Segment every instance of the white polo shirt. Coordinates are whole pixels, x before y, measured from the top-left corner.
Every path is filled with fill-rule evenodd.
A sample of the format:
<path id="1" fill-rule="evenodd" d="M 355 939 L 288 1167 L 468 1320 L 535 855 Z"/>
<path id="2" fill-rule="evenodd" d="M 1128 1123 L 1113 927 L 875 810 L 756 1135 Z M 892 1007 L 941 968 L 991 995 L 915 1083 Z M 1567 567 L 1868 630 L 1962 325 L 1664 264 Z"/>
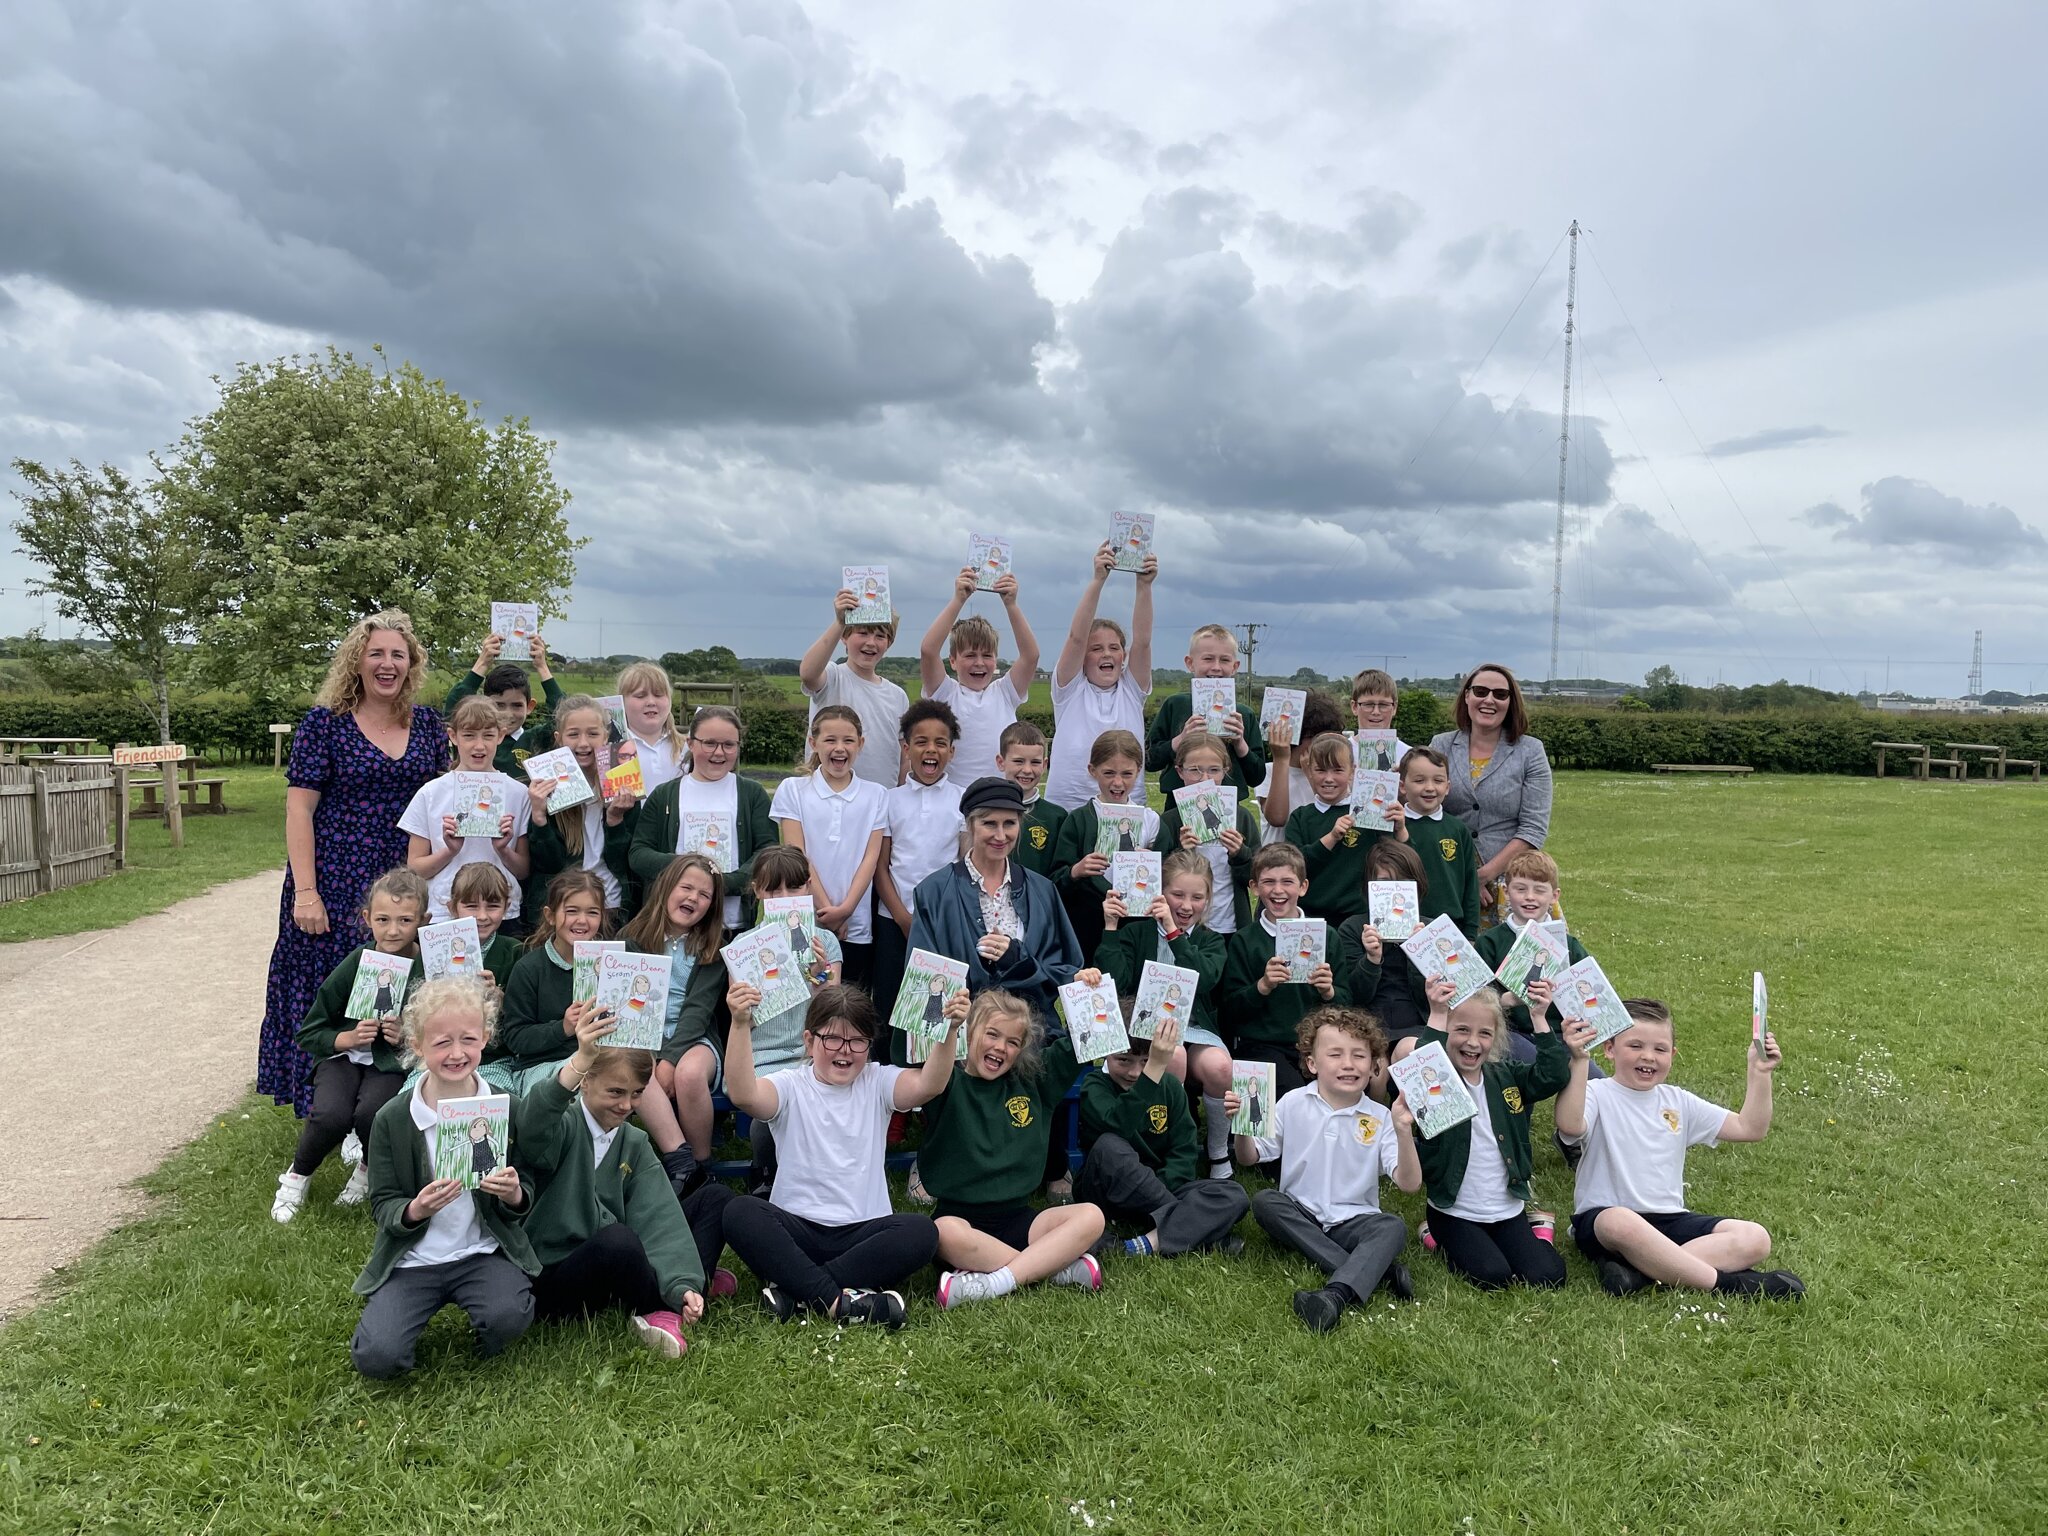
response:
<path id="1" fill-rule="evenodd" d="M 1000 774 L 997 764 L 1001 733 L 1015 722 L 1024 696 L 1012 680 L 1012 672 L 1005 671 L 980 692 L 966 689 L 956 677 L 949 676 L 926 696 L 952 708 L 960 727 L 955 754 L 946 771 L 946 779 L 964 789 L 979 778 Z"/>
<path id="2" fill-rule="evenodd" d="M 629 731 L 626 739 L 634 748 L 636 758 L 640 764 L 643 782 L 643 799 L 663 784 L 678 777 L 681 772 L 681 750 L 672 744 L 666 734 L 651 743 Z"/>
<path id="3" fill-rule="evenodd" d="M 870 834 L 884 827 L 887 795 L 882 787 L 855 775 L 844 790 L 832 790 L 821 771 L 785 779 L 778 785 L 771 806 L 771 817 L 779 823 L 794 821 L 801 827 L 806 855 L 830 903 L 843 902 L 864 858 Z M 841 934 L 842 943 L 869 943 L 872 937 L 871 903 L 863 900 L 849 917 Z"/>
<path id="4" fill-rule="evenodd" d="M 1280 1190 L 1296 1199 L 1327 1228 L 1354 1217 L 1379 1211 L 1378 1189 L 1381 1178 L 1392 1178 L 1398 1161 L 1398 1141 L 1388 1110 L 1366 1096 L 1344 1109 L 1327 1103 L 1314 1082 L 1283 1095 L 1276 1108 L 1275 1136 L 1257 1141 L 1259 1161 L 1281 1160 Z"/>
<path id="5" fill-rule="evenodd" d="M 1575 1140 L 1585 1149 L 1576 1176 L 1574 1213 L 1612 1205 L 1648 1214 L 1669 1214 L 1685 1211 L 1684 1160 L 1689 1146 L 1715 1146 L 1730 1112 L 1666 1081 L 1650 1090 L 1631 1089 L 1615 1078 L 1603 1078 L 1587 1083 L 1584 1134 Z"/>
<path id="6" fill-rule="evenodd" d="M 599 1126 L 579 1097 L 578 1103 L 591 1140 L 593 1156 L 593 1167 L 601 1165 L 623 1125 L 614 1127 L 609 1132 Z"/>
<path id="7" fill-rule="evenodd" d="M 863 679 L 845 662 L 828 663 L 818 691 L 810 694 L 806 728 L 822 706 L 845 705 L 852 708 L 861 722 L 863 744 L 854 764 L 855 776 L 886 788 L 895 786 L 901 777 L 900 721 L 910 702 L 904 689 L 886 678 Z"/>
<path id="8" fill-rule="evenodd" d="M 842 1227 L 892 1214 L 885 1168 L 885 1144 L 895 1085 L 905 1069 L 869 1063 L 851 1083 L 840 1088 L 820 1083 L 808 1063 L 767 1077 L 777 1094 L 777 1114 L 767 1122 L 774 1131 L 777 1165 L 769 1200 L 775 1207 L 820 1225 Z"/>
<path id="9" fill-rule="evenodd" d="M 395 1267 L 423 1267 L 454 1262 L 497 1251 L 498 1243 L 480 1223 L 474 1193 L 466 1192 L 430 1216 L 422 1235 L 396 1260 Z M 429 1168 L 433 1166 L 438 1112 L 415 1087 L 412 1093 L 411 1119 L 422 1134 Z"/>
<path id="10" fill-rule="evenodd" d="M 960 835 L 964 824 L 959 808 L 963 787 L 944 778 L 930 787 L 909 779 L 887 792 L 885 830 L 891 874 L 900 897 L 909 907 L 919 881 L 960 857 Z"/>
<path id="11" fill-rule="evenodd" d="M 1074 809 L 1095 795 L 1095 785 L 1088 771 L 1089 758 L 1098 737 L 1108 730 L 1123 729 L 1135 735 L 1142 747 L 1145 740 L 1144 701 L 1150 690 L 1140 688 L 1126 667 L 1111 688 L 1100 688 L 1088 681 L 1084 670 L 1064 685 L 1055 681 L 1052 691 L 1055 727 L 1048 774 L 1044 790 L 1045 796 L 1068 811 Z"/>
<path id="12" fill-rule="evenodd" d="M 430 921 L 441 922 L 453 917 L 448 898 L 457 872 L 468 863 L 490 863 L 505 873 L 510 889 L 506 918 L 518 918 L 521 908 L 521 884 L 506 868 L 491 837 L 476 836 L 460 839 L 454 856 L 429 883 Z M 432 852 L 443 848 L 442 817 L 457 812 L 458 786 L 453 771 L 428 782 L 416 792 L 398 821 L 398 828 L 424 839 Z M 499 782 L 500 804 L 512 815 L 515 838 L 528 835 L 531 805 L 526 786 L 517 783 L 505 774 L 493 772 L 489 775 Z"/>

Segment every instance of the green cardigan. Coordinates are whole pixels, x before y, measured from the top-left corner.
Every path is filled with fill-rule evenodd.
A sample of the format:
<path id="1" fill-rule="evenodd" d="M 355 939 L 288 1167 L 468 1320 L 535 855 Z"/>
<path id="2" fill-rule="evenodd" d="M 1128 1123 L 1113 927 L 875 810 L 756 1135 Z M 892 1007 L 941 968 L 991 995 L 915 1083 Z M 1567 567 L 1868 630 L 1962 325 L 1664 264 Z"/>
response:
<path id="1" fill-rule="evenodd" d="M 666 1304 L 679 1311 L 685 1292 L 702 1293 L 704 1285 L 700 1255 L 674 1191 L 645 1131 L 630 1121 L 619 1127 L 602 1161 L 593 1161 L 591 1140 L 580 1100 L 551 1075 L 534 1085 L 514 1106 L 515 1165 L 534 1188 L 524 1232 L 540 1265 L 556 1263 L 607 1226 L 622 1222 L 639 1237 Z"/>
<path id="2" fill-rule="evenodd" d="M 558 683 L 551 677 L 541 680 L 544 704 L 531 714 L 517 741 L 508 736 L 501 740 L 494 757 L 493 768 L 522 783 L 526 782 L 522 766 L 530 755 L 549 750 L 556 744 L 551 724 L 552 714 L 564 695 Z M 444 704 L 444 716 L 451 718 L 455 707 L 464 697 L 479 693 L 484 679 L 471 667 L 450 690 Z"/>
<path id="3" fill-rule="evenodd" d="M 521 940 L 500 931 L 484 948 L 483 963 L 485 968 L 497 982 L 501 990 L 508 984 L 510 976 L 521 954 Z"/>
<path id="4" fill-rule="evenodd" d="M 1159 789 L 1170 803 L 1172 791 L 1184 783 L 1175 765 L 1173 739 L 1185 726 L 1193 711 L 1192 692 L 1170 695 L 1161 702 L 1147 735 L 1145 767 L 1156 774 Z M 1227 780 L 1237 788 L 1240 799 L 1254 795 L 1267 770 L 1266 744 L 1259 729 L 1257 716 L 1242 704 L 1237 709 L 1242 725 L 1247 752 L 1242 757 L 1226 745 L 1228 759 Z"/>
<path id="5" fill-rule="evenodd" d="M 1310 884 L 1300 903 L 1304 915 L 1324 918 L 1333 928 L 1351 916 L 1368 911 L 1365 875 L 1366 856 L 1379 839 L 1394 836 L 1390 831 L 1355 827 L 1329 849 L 1320 842 L 1350 810 L 1344 803 L 1320 811 L 1313 801 L 1291 810 L 1285 826 L 1285 839 L 1302 850 Z"/>
<path id="6" fill-rule="evenodd" d="M 1122 1089 L 1104 1072 L 1089 1073 L 1081 1089 L 1079 1139 L 1084 1151 L 1091 1149 L 1103 1134 L 1116 1134 L 1130 1143 L 1144 1163 L 1158 1173 L 1169 1190 L 1179 1191 L 1197 1177 L 1199 1136 L 1181 1083 L 1169 1073 L 1156 1083 L 1142 1072 L 1129 1089 Z"/>
<path id="7" fill-rule="evenodd" d="M 1504 1060 L 1486 1063 L 1481 1072 L 1499 1153 L 1506 1168 L 1508 1192 L 1515 1200 L 1528 1202 L 1532 1157 L 1529 1119 L 1534 1103 L 1556 1096 L 1571 1078 L 1571 1057 L 1560 1036 L 1548 1031 L 1534 1035 L 1538 1053 L 1535 1062 Z M 1468 1166 L 1474 1118 L 1430 1138 L 1414 1137 L 1429 1204 L 1443 1211 L 1456 1201 Z M 1448 1036 L 1429 1029 L 1417 1043 L 1447 1043 Z"/>
<path id="8" fill-rule="evenodd" d="M 1448 915 L 1468 938 L 1476 938 L 1480 913 L 1479 860 L 1471 832 L 1460 818 L 1446 811 L 1440 821 L 1410 819 L 1407 829 L 1409 843 L 1421 859 L 1426 877 L 1419 899 L 1420 918 L 1425 923 L 1440 915 Z"/>
<path id="9" fill-rule="evenodd" d="M 1014 861 L 1029 871 L 1058 881 L 1059 871 L 1055 863 L 1055 849 L 1059 833 L 1068 815 L 1065 809 L 1047 800 L 1042 794 L 1028 807 L 1022 823 L 1018 847 L 1013 854 Z"/>
<path id="10" fill-rule="evenodd" d="M 681 832 L 678 779 L 660 785 L 641 803 L 630 838 L 628 863 L 643 892 L 650 887 L 675 856 Z M 772 801 L 768 792 L 753 779 L 734 773 L 737 788 L 736 835 L 738 846 L 737 870 L 724 876 L 728 894 L 749 895 L 754 858 L 761 849 L 778 845 L 780 834 L 770 814 Z"/>
<path id="11" fill-rule="evenodd" d="M 508 1059 L 520 1070 L 569 1057 L 575 1050 L 575 1039 L 564 1030 L 564 1019 L 573 994 L 572 970 L 547 952 L 546 944 L 527 949 L 519 958 L 507 983 L 496 1036 L 486 1055 L 486 1061 Z"/>
<path id="12" fill-rule="evenodd" d="M 369 1259 L 353 1284 L 354 1293 L 368 1296 L 385 1282 L 401 1257 L 426 1231 L 428 1222 L 407 1223 L 404 1212 L 413 1198 L 435 1177 L 424 1134 L 413 1122 L 412 1111 L 418 1084 L 399 1092 L 376 1115 L 366 1153 L 371 1205 L 377 1234 Z M 508 1209 L 497 1197 L 478 1191 L 469 1192 L 482 1226 L 497 1242 L 501 1252 L 530 1276 L 540 1269 L 522 1224 L 524 1213 L 532 1208 L 534 1196 L 531 1182 L 520 1176 L 526 1199 L 518 1211 Z M 518 1129 L 515 1117 L 507 1158 L 517 1164 Z"/>
<path id="13" fill-rule="evenodd" d="M 1227 1040 L 1248 1040 L 1264 1044 L 1295 1047 L 1299 1021 L 1314 1009 L 1326 1005 L 1314 986 L 1303 983 L 1281 984 L 1265 997 L 1259 994 L 1257 985 L 1275 951 L 1275 939 L 1255 920 L 1228 939 L 1224 972 L 1217 991 L 1218 1016 L 1222 1025 L 1218 1032 Z M 1343 966 L 1333 962 L 1333 1004 L 1347 1005 L 1351 1002 Z"/>
<path id="14" fill-rule="evenodd" d="M 1252 919 L 1252 906 L 1249 895 L 1250 867 L 1261 843 L 1261 819 L 1251 803 L 1240 800 L 1237 804 L 1236 830 L 1244 841 L 1238 853 L 1229 857 L 1226 866 L 1232 886 L 1236 927 L 1242 930 Z M 1161 813 L 1159 835 L 1153 847 L 1163 856 L 1180 850 L 1180 836 L 1184 825 L 1180 807 L 1169 798 L 1167 806 Z"/>
<path id="15" fill-rule="evenodd" d="M 1496 971 L 1517 939 L 1517 933 L 1505 920 L 1479 933 L 1475 942 L 1476 951 L 1492 970 Z M 1510 1027 L 1518 1033 L 1529 1036 L 1534 1031 L 1528 1005 L 1513 991 L 1501 988 L 1500 999 Z M 1575 964 L 1587 957 L 1587 953 L 1576 937 L 1567 932 L 1568 963 Z M 1554 1029 L 1562 1029 L 1562 1015 L 1553 1003 L 1548 1013 L 1548 1021 Z"/>
<path id="16" fill-rule="evenodd" d="M 336 1038 L 344 1030 L 354 1028 L 357 1022 L 346 1017 L 347 1002 L 353 987 L 359 958 L 370 946 L 358 947 L 337 964 L 321 984 L 296 1035 L 297 1045 L 316 1061 L 341 1054 Z M 405 1068 L 400 1048 L 379 1037 L 370 1045 L 375 1068 L 388 1072 L 403 1072 Z M 416 947 L 412 957 L 415 962 L 404 987 L 405 997 L 409 997 L 422 980 Z"/>
<path id="17" fill-rule="evenodd" d="M 1094 953 L 1093 963 L 1124 997 L 1134 993 L 1139 984 L 1145 962 L 1157 960 L 1160 932 L 1156 918 L 1134 917 L 1123 921 L 1116 930 L 1105 932 Z M 1216 990 L 1225 966 L 1226 938 L 1204 927 L 1196 927 L 1170 943 L 1175 965 L 1198 973 L 1199 979 L 1190 1022 L 1220 1035 L 1216 1017 Z"/>
<path id="18" fill-rule="evenodd" d="M 582 867 L 582 854 L 571 854 L 559 830 L 559 817 L 553 816 L 544 824 L 531 824 L 527 841 L 531 864 L 524 899 L 529 922 L 536 925 L 545 903 L 549 883 L 564 870 Z M 613 919 L 616 925 L 629 921 L 638 906 L 639 891 L 628 854 L 642 808 L 636 805 L 615 825 L 607 823 L 600 858 L 620 885 L 621 901 Z M 580 805 L 562 814 L 581 816 L 584 808 Z"/>

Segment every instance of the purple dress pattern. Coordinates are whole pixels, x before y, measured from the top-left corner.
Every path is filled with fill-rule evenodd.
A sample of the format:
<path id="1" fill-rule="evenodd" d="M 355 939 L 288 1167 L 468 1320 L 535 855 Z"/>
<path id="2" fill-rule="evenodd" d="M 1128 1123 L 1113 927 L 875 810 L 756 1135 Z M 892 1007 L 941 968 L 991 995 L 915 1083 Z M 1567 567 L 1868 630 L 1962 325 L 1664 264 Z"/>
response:
<path id="1" fill-rule="evenodd" d="M 293 735 L 288 784 L 321 793 L 314 815 L 315 875 L 330 921 L 328 935 L 303 934 L 292 920 L 296 885 L 288 863 L 280 896 L 279 933 L 270 963 L 259 1049 L 257 1088 L 304 1116 L 310 1103 L 313 1060 L 296 1045 L 296 1034 L 320 984 L 353 949 L 370 941 L 359 913 L 368 887 L 383 873 L 404 863 L 409 837 L 396 823 L 417 790 L 447 769 L 449 750 L 441 716 L 428 707 L 414 706 L 405 753 L 394 760 L 362 734 L 352 716 L 317 707 L 308 713 Z"/>

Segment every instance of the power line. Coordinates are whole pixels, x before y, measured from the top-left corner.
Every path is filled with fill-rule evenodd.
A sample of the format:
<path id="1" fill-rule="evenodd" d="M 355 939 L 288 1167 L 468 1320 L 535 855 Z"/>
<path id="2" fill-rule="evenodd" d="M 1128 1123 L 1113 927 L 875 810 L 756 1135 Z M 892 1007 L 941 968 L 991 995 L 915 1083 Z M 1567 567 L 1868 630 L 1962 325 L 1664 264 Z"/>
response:
<path id="1" fill-rule="evenodd" d="M 1244 652 L 1244 669 L 1248 686 L 1255 680 L 1253 662 L 1259 630 L 1272 628 L 1271 624 L 1254 621 L 1246 621 L 1239 626 Z"/>

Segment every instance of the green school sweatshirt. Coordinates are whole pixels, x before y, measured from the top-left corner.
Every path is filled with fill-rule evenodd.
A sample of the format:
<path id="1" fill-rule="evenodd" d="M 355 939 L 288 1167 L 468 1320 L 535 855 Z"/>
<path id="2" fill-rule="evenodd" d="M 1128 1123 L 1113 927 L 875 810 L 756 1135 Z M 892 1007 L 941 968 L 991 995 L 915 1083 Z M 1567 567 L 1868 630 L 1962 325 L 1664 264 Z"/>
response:
<path id="1" fill-rule="evenodd" d="M 1068 814 L 1064 809 L 1041 796 L 1027 808 L 1021 827 L 1019 843 L 1012 857 L 1023 868 L 1059 882 L 1059 872 L 1055 862 L 1055 845 Z"/>
<path id="2" fill-rule="evenodd" d="M 529 714 L 526 724 L 516 740 L 509 736 L 501 740 L 494 757 L 493 767 L 522 784 L 526 782 L 523 766 L 530 755 L 550 750 L 556 744 L 551 724 L 553 712 L 565 694 L 558 683 L 550 677 L 541 680 L 543 704 Z M 463 698 L 480 692 L 484 679 L 471 668 L 450 689 L 444 704 L 444 716 L 451 718 L 455 707 Z"/>
<path id="3" fill-rule="evenodd" d="M 1014 1068 L 999 1079 L 984 1079 L 968 1074 L 964 1063 L 956 1065 L 949 1085 L 925 1107 L 926 1129 L 918 1164 L 927 1190 L 940 1203 L 1013 1207 L 1026 1204 L 1043 1179 L 1055 1111 L 1074 1082 L 1079 1067 L 1071 1042 L 1063 1037 L 1045 1044 L 1038 1073 L 1027 1077 Z"/>
<path id="4" fill-rule="evenodd" d="M 573 981 L 570 966 L 550 953 L 550 945 L 542 944 L 522 952 L 507 983 L 496 1037 L 486 1060 L 508 1059 L 520 1070 L 565 1058 L 575 1051 L 575 1039 L 564 1030 L 564 1016 L 572 1001 Z"/>
<path id="5" fill-rule="evenodd" d="M 511 974 L 521 954 L 521 940 L 500 931 L 484 948 L 483 965 L 497 982 L 501 990 L 507 986 Z"/>
<path id="6" fill-rule="evenodd" d="M 1187 723 L 1193 711 L 1192 693 L 1171 695 L 1162 702 L 1147 733 L 1145 767 L 1156 775 L 1160 791 L 1170 803 L 1172 791 L 1185 783 L 1175 766 L 1173 741 Z M 1258 726 L 1258 716 L 1241 704 L 1237 709 L 1243 728 L 1246 753 L 1241 757 L 1226 743 L 1228 758 L 1227 780 L 1236 787 L 1240 799 L 1253 795 L 1266 774 L 1268 751 Z"/>
<path id="7" fill-rule="evenodd" d="M 1158 1173 L 1169 1190 L 1178 1191 L 1197 1177 L 1199 1137 L 1182 1084 L 1169 1073 L 1156 1083 L 1142 1072 L 1129 1089 L 1121 1089 L 1106 1072 L 1097 1071 L 1085 1078 L 1080 1097 L 1080 1143 L 1085 1152 L 1105 1133 L 1119 1135 L 1132 1145 L 1144 1163 Z"/>
<path id="8" fill-rule="evenodd" d="M 1377 965 L 1367 957 L 1362 944 L 1362 933 L 1367 924 L 1367 913 L 1347 919 L 1329 940 L 1336 958 L 1332 965 L 1342 977 L 1351 1003 L 1374 1013 L 1384 1029 L 1390 1032 L 1418 1029 L 1427 1017 L 1427 1002 L 1416 989 L 1416 973 L 1398 944 L 1383 941 L 1381 960 Z"/>
<path id="9" fill-rule="evenodd" d="M 347 1002 L 354 984 L 359 959 L 369 946 L 358 947 L 336 965 L 319 987 L 295 1038 L 299 1047 L 318 1061 L 342 1053 L 336 1038 L 343 1030 L 355 1028 L 358 1021 L 346 1017 Z M 377 1070 L 397 1072 L 405 1071 L 400 1048 L 380 1037 L 371 1044 L 372 1059 Z M 400 1008 L 422 979 L 416 946 L 411 957 L 414 963 L 399 1001 Z"/>
<path id="10" fill-rule="evenodd" d="M 700 1255 L 671 1184 L 646 1133 L 631 1120 L 618 1129 L 602 1161 L 593 1162 L 592 1145 L 580 1099 L 552 1076 L 537 1083 L 514 1104 L 514 1162 L 534 1191 L 524 1231 L 540 1266 L 555 1263 L 607 1226 L 622 1222 L 639 1236 L 665 1302 L 679 1311 L 685 1291 L 702 1294 L 705 1281 Z"/>
<path id="11" fill-rule="evenodd" d="M 1475 942 L 1476 952 L 1496 972 L 1518 936 L 1506 921 L 1479 933 Z M 1513 991 L 1501 989 L 1501 1002 L 1511 1028 L 1520 1034 L 1530 1035 L 1533 1027 L 1529 1007 Z M 1575 964 L 1586 957 L 1587 953 L 1576 937 L 1567 932 L 1568 963 Z M 1554 1030 L 1562 1030 L 1562 1016 L 1553 1003 L 1548 1013 L 1548 1021 Z M 1555 982 L 1557 978 L 1553 973 L 1550 979 Z"/>
<path id="12" fill-rule="evenodd" d="M 1440 820 L 1409 820 L 1407 827 L 1409 842 L 1423 862 L 1425 883 L 1419 895 L 1420 918 L 1425 923 L 1440 915 L 1448 915 L 1467 938 L 1476 938 L 1480 913 L 1479 862 L 1471 833 L 1462 819 L 1446 811 Z"/>
<path id="13" fill-rule="evenodd" d="M 1105 932 L 1094 953 L 1093 963 L 1116 988 L 1120 996 L 1134 994 L 1138 987 L 1145 962 L 1158 960 L 1159 923 L 1149 916 L 1126 919 L 1115 931 Z M 1200 926 L 1170 942 L 1174 965 L 1197 972 L 1199 979 L 1190 1023 L 1221 1035 L 1216 1016 L 1216 990 L 1225 966 L 1226 938 Z"/>
<path id="14" fill-rule="evenodd" d="M 1276 949 L 1274 939 L 1256 919 L 1227 940 L 1225 969 L 1217 990 L 1217 1012 L 1221 1023 L 1220 1034 L 1228 1041 L 1246 1040 L 1294 1047 L 1300 1020 L 1313 1010 L 1326 1004 L 1314 986 L 1303 983 L 1280 984 L 1267 996 L 1260 996 L 1257 985 Z M 1334 1004 L 1347 1004 L 1351 1001 L 1341 966 L 1333 963 Z"/>
<path id="15" fill-rule="evenodd" d="M 1233 906 L 1237 928 L 1241 929 L 1252 920 L 1252 906 L 1249 893 L 1250 865 L 1260 845 L 1260 816 L 1251 803 L 1240 800 L 1236 806 L 1236 830 L 1244 841 L 1238 853 L 1229 857 L 1226 868 L 1233 892 Z M 1180 850 L 1180 839 L 1184 824 L 1180 808 L 1169 796 L 1166 808 L 1161 814 L 1159 835 L 1153 847 L 1163 856 Z"/>
<path id="16" fill-rule="evenodd" d="M 1313 800 L 1289 812 L 1284 833 L 1286 840 L 1302 850 L 1308 873 L 1308 890 L 1299 903 L 1304 915 L 1323 918 L 1334 928 L 1349 917 L 1368 910 L 1365 874 L 1366 855 L 1378 840 L 1395 835 L 1387 831 L 1354 827 L 1329 850 L 1320 842 L 1350 810 L 1343 803 L 1321 811 Z"/>
<path id="17" fill-rule="evenodd" d="M 1548 1031 L 1534 1035 L 1538 1053 L 1535 1062 L 1502 1061 L 1486 1063 L 1481 1072 L 1499 1153 L 1506 1168 L 1508 1191 L 1513 1199 L 1528 1202 L 1532 1157 L 1529 1120 L 1534 1103 L 1556 1096 L 1570 1079 L 1571 1058 L 1559 1035 Z M 1471 1139 L 1477 1119 L 1464 1122 L 1432 1138 L 1414 1136 L 1429 1205 L 1445 1211 L 1457 1200 L 1469 1162 Z M 1418 1045 L 1432 1043 L 1447 1044 L 1448 1036 L 1430 1029 L 1421 1036 Z"/>
<path id="18" fill-rule="evenodd" d="M 672 780 L 656 788 L 639 807 L 630 835 L 628 863 L 642 891 L 648 890 L 675 856 L 681 833 L 679 780 Z M 737 797 L 736 819 L 737 858 L 735 871 L 724 876 L 727 893 L 750 896 L 754 859 L 761 849 L 778 845 L 780 834 L 770 814 L 772 798 L 754 779 L 736 773 Z M 751 900 L 748 905 L 747 921 L 752 922 Z"/>
<path id="19" fill-rule="evenodd" d="M 584 867 L 582 852 L 571 854 L 560 830 L 562 816 L 581 817 L 584 809 L 580 804 L 529 829 L 528 846 L 531 865 L 522 908 L 535 923 L 547 902 L 548 885 L 560 872 Z M 638 906 L 638 885 L 629 861 L 629 849 L 643 807 L 636 805 L 616 825 L 606 824 L 600 858 L 620 884 L 620 904 L 613 917 L 615 926 L 628 922 Z"/>

